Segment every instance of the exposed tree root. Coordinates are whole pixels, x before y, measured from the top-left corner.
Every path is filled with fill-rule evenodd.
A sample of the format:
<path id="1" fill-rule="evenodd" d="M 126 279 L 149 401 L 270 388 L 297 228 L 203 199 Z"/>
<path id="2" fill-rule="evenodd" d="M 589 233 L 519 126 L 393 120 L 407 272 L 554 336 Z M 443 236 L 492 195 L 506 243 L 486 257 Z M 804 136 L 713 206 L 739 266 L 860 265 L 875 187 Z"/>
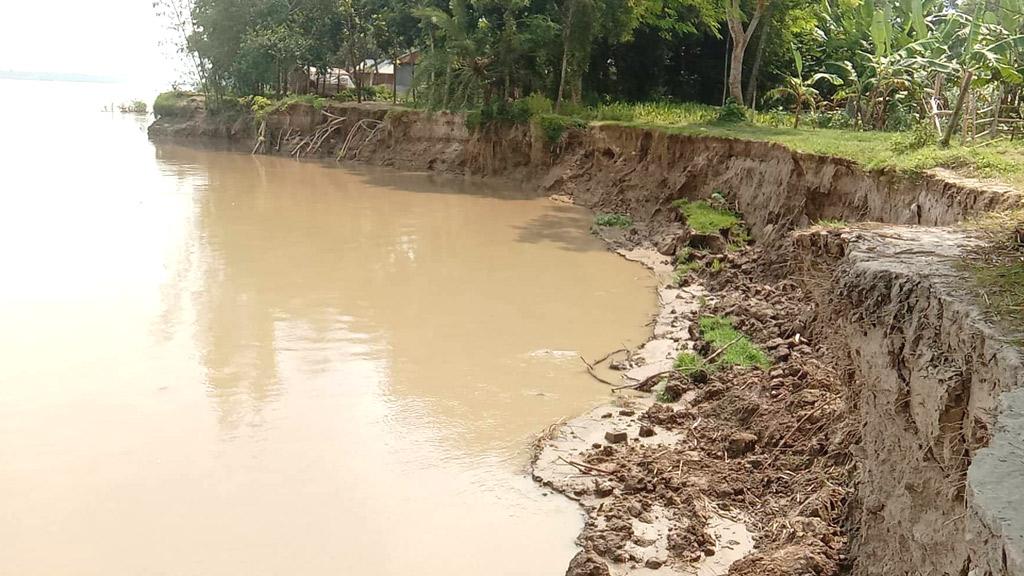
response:
<path id="1" fill-rule="evenodd" d="M 347 137 L 336 158 L 337 162 L 347 157 L 349 150 L 357 135 L 366 132 L 369 134 L 364 139 L 356 150 L 357 155 L 362 146 L 373 139 L 384 125 L 382 121 L 367 118 L 359 121 L 351 128 Z"/>

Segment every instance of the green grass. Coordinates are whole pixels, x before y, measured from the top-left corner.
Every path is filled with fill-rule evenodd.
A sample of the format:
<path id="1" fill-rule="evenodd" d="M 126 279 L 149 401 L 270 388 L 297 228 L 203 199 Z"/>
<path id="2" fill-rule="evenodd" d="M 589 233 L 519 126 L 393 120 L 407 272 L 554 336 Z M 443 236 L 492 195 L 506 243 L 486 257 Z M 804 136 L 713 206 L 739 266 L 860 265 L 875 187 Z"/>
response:
<path id="1" fill-rule="evenodd" d="M 565 132 L 573 128 L 584 128 L 587 124 L 580 119 L 554 114 L 540 114 L 535 117 L 537 125 L 540 129 L 546 141 L 552 145 L 558 143 L 561 139 Z"/>
<path id="2" fill-rule="evenodd" d="M 677 200 L 674 204 L 685 215 L 687 225 L 695 231 L 704 234 L 717 234 L 724 230 L 729 230 L 741 222 L 739 216 L 727 210 L 716 208 L 705 201 L 699 201 L 693 202 L 685 200 Z"/>
<path id="3" fill-rule="evenodd" d="M 191 111 L 191 107 L 187 106 L 186 101 L 195 94 L 187 92 L 171 91 L 159 94 L 156 98 L 153 105 L 153 111 L 156 117 L 172 117 L 187 116 Z"/>
<path id="4" fill-rule="evenodd" d="M 701 369 L 710 372 L 734 366 L 769 368 L 772 362 L 768 355 L 734 327 L 730 319 L 719 316 L 702 316 L 698 322 L 702 338 L 712 345 L 712 350 L 719 350 L 726 346 L 729 347 L 710 362 L 692 351 L 683 351 L 677 357 L 674 363 L 675 370 L 688 374 Z"/>
<path id="5" fill-rule="evenodd" d="M 716 351 L 728 345 L 728 349 L 721 353 L 714 361 L 715 367 L 744 366 L 754 366 L 766 369 L 770 367 L 772 363 L 768 355 L 734 327 L 730 319 L 719 316 L 704 316 L 699 319 L 700 333 L 704 340 L 709 342 Z"/>
<path id="6" fill-rule="evenodd" d="M 686 372 L 691 372 L 700 369 L 704 369 L 706 366 L 703 358 L 699 356 L 695 353 L 690 351 L 684 351 L 679 354 L 674 364 L 674 368 L 679 371 Z"/>
<path id="7" fill-rule="evenodd" d="M 954 144 L 945 150 L 932 143 L 906 150 L 906 133 L 817 128 L 809 124 L 797 129 L 791 127 L 792 115 L 778 112 L 748 112 L 748 122 L 718 122 L 720 107 L 691 103 L 653 102 L 649 103 L 601 105 L 580 116 L 586 120 L 652 129 L 674 134 L 711 136 L 780 143 L 795 151 L 850 159 L 869 170 L 888 169 L 911 174 L 918 174 L 930 168 L 945 167 L 967 176 L 996 179 L 1024 188 L 1024 146 L 1019 142 L 1000 141 L 980 146 L 965 146 Z"/>
<path id="8" fill-rule="evenodd" d="M 596 215 L 594 223 L 598 226 L 607 227 L 612 227 L 627 228 L 632 225 L 632 220 L 628 215 L 616 213 L 602 213 Z"/>
<path id="9" fill-rule="evenodd" d="M 1024 247 L 1019 242 L 1019 235 L 1024 229 L 1024 209 L 984 214 L 961 225 L 972 235 L 982 240 L 982 244 L 968 250 L 960 267 L 970 275 L 979 296 L 979 303 L 992 313 L 1003 326 L 1017 332 L 1024 332 Z"/>

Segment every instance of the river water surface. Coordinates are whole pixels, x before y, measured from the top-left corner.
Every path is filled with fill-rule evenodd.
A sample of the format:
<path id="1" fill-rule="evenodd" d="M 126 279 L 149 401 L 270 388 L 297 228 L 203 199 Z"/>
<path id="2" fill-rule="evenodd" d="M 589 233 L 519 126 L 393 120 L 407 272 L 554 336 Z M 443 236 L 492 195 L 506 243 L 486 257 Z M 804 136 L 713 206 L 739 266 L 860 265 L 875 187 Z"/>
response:
<path id="1" fill-rule="evenodd" d="M 16 576 L 504 575 L 557 575 L 563 573 L 582 522 L 575 505 L 534 485 L 524 473 L 531 436 L 608 398 L 608 388 L 588 377 L 575 353 L 592 358 L 644 340 L 655 304 L 654 282 L 644 269 L 609 253 L 589 232 L 591 213 L 515 189 L 472 182 L 150 143 L 143 131 L 148 119 L 98 112 L 124 90 L 112 86 L 0 81 L 0 103 L 8 116 L 0 152 L 0 574 Z"/>

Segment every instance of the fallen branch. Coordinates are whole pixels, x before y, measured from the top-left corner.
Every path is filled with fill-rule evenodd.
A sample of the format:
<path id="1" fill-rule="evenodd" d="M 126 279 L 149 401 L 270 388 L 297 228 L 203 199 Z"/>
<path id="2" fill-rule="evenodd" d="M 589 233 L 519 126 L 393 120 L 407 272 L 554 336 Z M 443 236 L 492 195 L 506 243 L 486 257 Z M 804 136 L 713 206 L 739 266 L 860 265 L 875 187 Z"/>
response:
<path id="1" fill-rule="evenodd" d="M 576 468 L 582 472 L 591 472 L 606 475 L 612 475 L 612 472 L 596 467 L 566 459 L 559 455 L 559 460 Z"/>
<path id="2" fill-rule="evenodd" d="M 620 348 L 609 353 L 594 362 L 595 366 L 600 364 L 606 361 L 614 355 L 623 352 L 628 352 L 627 348 Z"/>
<path id="3" fill-rule="evenodd" d="M 738 336 L 734 339 L 721 348 L 717 350 L 706 358 L 705 359 L 705 363 L 709 364 L 718 356 L 723 353 L 729 348 L 743 338 L 742 334 L 741 336 Z"/>
<path id="4" fill-rule="evenodd" d="M 578 355 L 581 360 L 585 364 L 588 374 L 598 381 L 610 386 L 616 386 L 616 384 L 605 379 L 601 377 L 595 372 L 593 367 L 582 355 Z"/>
<path id="5" fill-rule="evenodd" d="M 671 374 L 678 371 L 674 369 L 659 372 L 648 377 L 638 383 L 619 386 L 613 388 L 613 391 L 630 388 L 646 392 L 650 390 L 656 382 L 660 378 Z"/>

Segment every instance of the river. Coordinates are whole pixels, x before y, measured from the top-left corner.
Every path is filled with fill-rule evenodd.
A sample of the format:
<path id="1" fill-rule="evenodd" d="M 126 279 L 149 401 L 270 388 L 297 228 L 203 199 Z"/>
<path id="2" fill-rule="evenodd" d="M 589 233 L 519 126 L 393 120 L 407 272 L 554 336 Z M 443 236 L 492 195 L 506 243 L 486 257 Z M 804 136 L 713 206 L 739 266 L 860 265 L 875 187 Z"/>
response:
<path id="1" fill-rule="evenodd" d="M 647 270 L 610 253 L 589 232 L 593 214 L 507 185 L 151 143 L 144 132 L 149 118 L 100 111 L 104 106 L 136 95 L 116 85 L 0 81 L 0 101 L 7 117 L 0 145 L 0 355 L 0 574 L 16 576 L 269 575 L 562 575 L 583 521 L 575 504 L 534 484 L 526 474 L 531 437 L 559 419 L 574 416 L 610 397 L 608 387 L 588 377 L 576 353 L 592 358 L 644 341 L 657 300 Z"/>

